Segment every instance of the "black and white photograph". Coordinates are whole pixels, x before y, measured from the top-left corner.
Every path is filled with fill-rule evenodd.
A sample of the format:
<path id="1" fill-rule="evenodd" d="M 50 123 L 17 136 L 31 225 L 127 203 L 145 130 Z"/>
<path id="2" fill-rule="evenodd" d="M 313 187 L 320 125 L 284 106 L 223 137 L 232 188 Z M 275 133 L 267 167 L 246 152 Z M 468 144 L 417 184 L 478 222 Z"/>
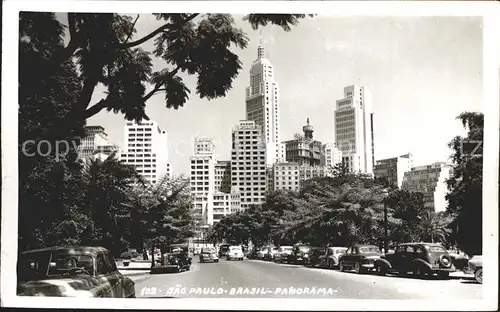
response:
<path id="1" fill-rule="evenodd" d="M 184 309 L 322 310 L 327 309 L 422 310 L 498 309 L 498 191 L 500 18 L 500 8 L 496 2 L 445 2 L 211 1 L 5 1 L 3 6 L 2 129 L 1 302 L 5 307 Z"/>

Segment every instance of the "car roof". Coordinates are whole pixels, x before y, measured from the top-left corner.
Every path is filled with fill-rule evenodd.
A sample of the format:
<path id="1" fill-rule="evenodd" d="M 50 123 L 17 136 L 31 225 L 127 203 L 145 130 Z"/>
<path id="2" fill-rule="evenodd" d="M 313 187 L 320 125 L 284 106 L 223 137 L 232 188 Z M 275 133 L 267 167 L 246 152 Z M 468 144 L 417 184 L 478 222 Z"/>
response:
<path id="1" fill-rule="evenodd" d="M 429 246 L 434 246 L 441 247 L 445 248 L 440 244 L 436 243 L 417 242 L 413 242 L 411 243 L 404 243 L 399 245 L 402 246 L 408 246 L 412 245 Z"/>
<path id="2" fill-rule="evenodd" d="M 83 253 L 92 254 L 100 252 L 108 252 L 109 250 L 103 247 L 87 246 L 70 246 L 66 247 L 51 247 L 45 248 L 26 251 L 21 254 L 28 254 L 50 252 L 56 252 L 67 251 L 68 254 L 79 254 Z"/>
<path id="3" fill-rule="evenodd" d="M 347 247 L 335 246 L 331 246 L 326 248 L 333 249 L 347 249 Z"/>
<path id="4" fill-rule="evenodd" d="M 352 246 L 355 247 L 374 247 L 379 248 L 378 246 L 369 244 L 356 244 Z"/>

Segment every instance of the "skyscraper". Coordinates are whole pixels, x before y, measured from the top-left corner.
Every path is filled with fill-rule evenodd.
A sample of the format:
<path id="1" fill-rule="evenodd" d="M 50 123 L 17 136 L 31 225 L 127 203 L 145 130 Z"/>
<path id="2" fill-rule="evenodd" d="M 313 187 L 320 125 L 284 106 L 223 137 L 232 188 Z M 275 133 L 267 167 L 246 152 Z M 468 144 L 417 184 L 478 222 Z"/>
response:
<path id="1" fill-rule="evenodd" d="M 160 181 L 165 176 L 170 177 L 171 172 L 168 162 L 168 155 L 167 134 L 166 130 L 162 130 L 155 121 L 142 121 L 140 122 L 128 121 L 125 126 L 124 131 L 124 140 L 125 148 L 121 155 L 121 161 L 126 164 L 135 166 L 137 171 L 150 183 L 155 184 Z"/>
<path id="2" fill-rule="evenodd" d="M 265 195 L 268 181 L 267 178 L 266 153 L 264 137 L 260 126 L 256 125 L 254 121 L 240 121 L 239 125 L 233 130 L 232 139 L 231 166 L 231 172 L 232 190 L 240 191 L 241 203 L 241 209 L 245 209 L 252 205 L 261 205 L 265 200 Z"/>
<path id="3" fill-rule="evenodd" d="M 261 41 L 257 53 L 257 58 L 253 63 L 250 70 L 250 84 L 246 89 L 246 120 L 250 120 L 255 121 L 255 124 L 261 126 L 265 138 L 266 150 L 266 164 L 271 165 L 282 158 L 284 153 L 279 150 L 283 146 L 280 144 L 279 105 L 279 87 L 278 82 L 274 80 L 274 71 L 272 63 L 265 57 L 265 51 Z"/>
<path id="4" fill-rule="evenodd" d="M 354 85 L 344 88 L 344 99 L 336 101 L 335 117 L 334 122 L 336 143 L 342 153 L 342 160 L 347 166 L 350 172 L 363 173 L 373 175 L 374 159 L 374 146 L 373 111 L 371 94 L 367 88 Z"/>
<path id="5" fill-rule="evenodd" d="M 412 157 L 411 153 L 410 153 L 396 157 L 379 160 L 376 163 L 374 170 L 374 177 L 379 178 L 386 179 L 389 186 L 395 188 L 401 188 L 402 186 L 403 180 L 405 173 L 411 171 L 412 165 Z"/>

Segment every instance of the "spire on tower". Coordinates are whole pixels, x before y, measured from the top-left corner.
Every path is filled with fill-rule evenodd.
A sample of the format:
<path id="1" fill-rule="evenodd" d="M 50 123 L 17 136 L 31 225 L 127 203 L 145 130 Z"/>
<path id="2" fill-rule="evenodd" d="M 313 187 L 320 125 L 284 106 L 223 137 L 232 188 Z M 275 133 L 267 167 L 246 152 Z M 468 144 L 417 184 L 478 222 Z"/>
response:
<path id="1" fill-rule="evenodd" d="M 261 59 L 265 57 L 264 53 L 264 49 L 262 35 L 262 28 L 260 31 L 260 43 L 258 47 L 258 59 Z"/>

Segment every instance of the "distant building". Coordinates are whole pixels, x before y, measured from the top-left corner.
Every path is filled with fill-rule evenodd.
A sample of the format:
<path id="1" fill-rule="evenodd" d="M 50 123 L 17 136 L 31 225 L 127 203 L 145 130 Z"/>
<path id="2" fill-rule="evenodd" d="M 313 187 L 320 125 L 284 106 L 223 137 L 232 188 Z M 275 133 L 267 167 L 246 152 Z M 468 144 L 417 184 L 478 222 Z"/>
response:
<path id="1" fill-rule="evenodd" d="M 241 209 L 243 210 L 253 205 L 261 205 L 265 200 L 267 181 L 266 150 L 265 137 L 262 132 L 262 127 L 258 125 L 253 121 L 240 121 L 239 125 L 233 129 L 232 138 L 231 165 L 231 179 L 232 187 L 240 191 L 241 201 Z"/>
<path id="2" fill-rule="evenodd" d="M 273 166 L 274 186 L 273 190 L 284 190 L 299 191 L 303 185 L 304 181 L 314 178 L 318 178 L 330 176 L 330 168 L 323 166 L 311 166 L 307 164 L 287 163 L 278 163 Z"/>
<path id="3" fill-rule="evenodd" d="M 213 212 L 211 216 L 208 221 L 209 224 L 214 224 L 218 222 L 227 215 L 231 214 L 231 194 L 217 191 L 213 195 Z"/>
<path id="4" fill-rule="evenodd" d="M 324 152 L 324 159 L 325 157 L 324 164 L 325 166 L 333 168 L 336 165 L 342 162 L 342 154 L 341 150 L 334 144 L 328 143 L 323 146 Z"/>
<path id="5" fill-rule="evenodd" d="M 336 106 L 334 123 L 335 129 L 336 143 L 342 153 L 343 161 L 350 172 L 372 175 L 374 164 L 374 134 L 373 111 L 371 94 L 366 87 L 360 87 L 356 85 L 352 85 L 344 88 L 344 98 L 336 101 Z"/>
<path id="6" fill-rule="evenodd" d="M 312 125 L 310 125 L 309 118 L 307 118 L 307 124 L 303 127 L 303 131 L 304 135 L 296 135 L 294 140 L 291 140 L 283 142 L 286 147 L 286 161 L 288 162 L 300 164 L 300 165 L 305 164 L 313 166 L 321 165 L 324 158 L 323 144 L 321 142 L 314 140 L 313 135 L 314 129 Z"/>
<path id="7" fill-rule="evenodd" d="M 108 140 L 105 130 L 102 126 L 85 126 L 86 136 L 81 139 L 80 145 L 78 149 L 79 159 L 83 160 L 92 159 L 90 158 L 104 160 L 112 154 L 116 152 L 116 157 L 119 158 L 119 147 Z"/>
<path id="8" fill-rule="evenodd" d="M 226 193 L 230 193 L 231 189 L 231 162 L 229 161 L 217 161 L 215 164 L 215 190 L 218 191 Z"/>
<path id="9" fill-rule="evenodd" d="M 124 140 L 125 148 L 120 157 L 123 163 L 134 166 L 139 174 L 148 181 L 153 184 L 158 183 L 165 175 L 168 179 L 171 175 L 171 169 L 168 160 L 168 149 L 167 132 L 159 127 L 158 123 L 154 121 L 143 121 L 139 122 L 127 121 L 124 130 Z"/>
<path id="10" fill-rule="evenodd" d="M 401 188 L 403 181 L 405 173 L 411 170 L 412 166 L 412 157 L 411 153 L 410 153 L 396 157 L 379 160 L 377 160 L 374 170 L 374 176 L 377 178 L 382 178 L 386 179 L 390 187 L 397 188 Z"/>
<path id="11" fill-rule="evenodd" d="M 443 163 L 436 163 L 426 166 L 420 166 L 412 168 L 411 171 L 405 172 L 402 184 L 402 189 L 410 191 L 423 193 L 424 199 L 425 207 L 436 212 L 441 212 L 445 211 L 447 206 L 445 197 L 447 192 L 447 188 L 446 181 L 450 176 L 452 169 L 450 165 Z"/>

